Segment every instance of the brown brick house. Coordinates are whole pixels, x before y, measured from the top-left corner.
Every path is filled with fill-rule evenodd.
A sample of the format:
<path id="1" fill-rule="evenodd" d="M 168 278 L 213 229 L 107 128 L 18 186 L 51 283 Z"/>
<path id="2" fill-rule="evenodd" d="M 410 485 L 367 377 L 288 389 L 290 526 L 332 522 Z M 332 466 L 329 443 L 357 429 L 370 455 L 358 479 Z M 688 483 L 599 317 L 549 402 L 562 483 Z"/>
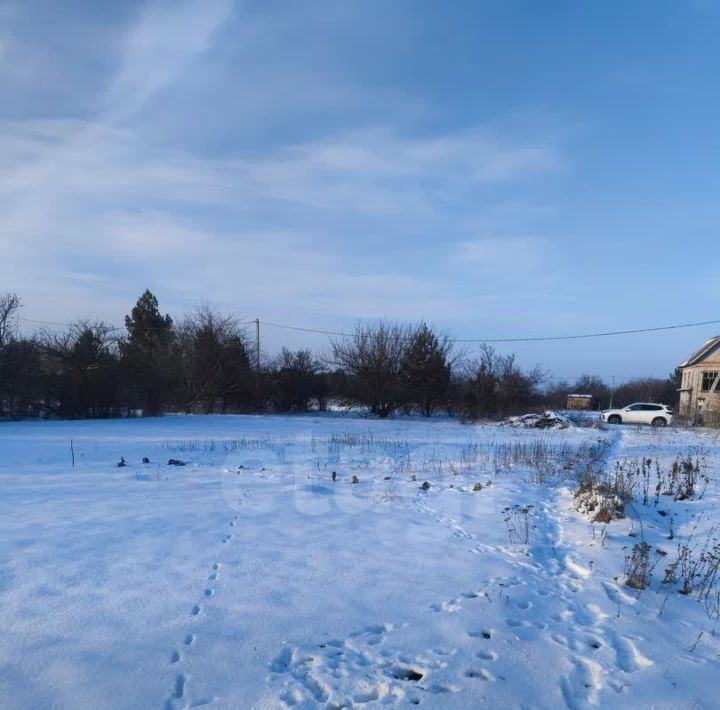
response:
<path id="1" fill-rule="evenodd" d="M 680 366 L 682 373 L 679 404 L 679 416 L 701 424 L 712 426 L 720 426 L 720 335 L 708 341 L 684 362 Z"/>

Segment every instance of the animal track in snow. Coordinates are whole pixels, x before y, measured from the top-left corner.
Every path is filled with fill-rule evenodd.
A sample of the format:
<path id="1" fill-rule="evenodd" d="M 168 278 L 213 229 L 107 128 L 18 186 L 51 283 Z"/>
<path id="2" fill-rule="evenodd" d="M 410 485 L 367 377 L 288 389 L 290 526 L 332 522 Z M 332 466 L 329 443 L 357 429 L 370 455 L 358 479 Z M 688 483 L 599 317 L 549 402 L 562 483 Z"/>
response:
<path id="1" fill-rule="evenodd" d="M 172 697 L 174 699 L 183 699 L 185 695 L 185 691 L 188 678 L 184 673 L 179 673 L 176 675 Z"/>
<path id="2" fill-rule="evenodd" d="M 317 645 L 295 648 L 285 647 L 270 664 L 271 682 L 279 684 L 278 698 L 286 706 L 314 707 L 317 703 L 329 708 L 352 707 L 369 703 L 419 705 L 423 693 L 435 694 L 456 693 L 457 687 L 434 681 L 431 676 L 434 670 L 444 667 L 451 652 L 431 654 L 426 657 L 410 657 L 387 648 L 377 649 L 380 644 L 384 644 L 393 627 L 387 624 L 366 627 L 349 634 L 347 639 L 330 639 Z"/>
<path id="3" fill-rule="evenodd" d="M 460 604 L 459 600 L 455 599 L 451 599 L 441 603 L 442 604 L 431 604 L 429 607 L 431 610 L 437 613 L 442 612 L 453 613 L 458 612 L 462 609 L 462 605 Z"/>
<path id="4" fill-rule="evenodd" d="M 494 678 L 490 672 L 485 669 L 481 668 L 482 669 L 470 669 L 465 672 L 465 677 L 476 679 L 480 679 L 486 681 L 494 681 Z"/>
<path id="5" fill-rule="evenodd" d="M 635 604 L 637 600 L 631 595 L 625 592 L 616 584 L 612 584 L 608 582 L 602 582 L 602 586 L 608 599 L 613 603 L 619 605 L 623 603 L 630 604 Z"/>
<path id="6" fill-rule="evenodd" d="M 609 633 L 612 646 L 616 656 L 617 665 L 624 673 L 634 673 L 642 669 L 653 665 L 653 662 L 642 654 L 631 639 L 620 635 L 613 631 Z"/>
<path id="7" fill-rule="evenodd" d="M 392 625 L 388 624 L 384 624 L 382 625 L 374 625 L 366 627 L 361 631 L 351 633 L 349 637 L 356 637 L 361 636 L 365 634 L 375 635 L 379 635 L 384 634 L 392 630 Z M 343 642 L 335 642 L 336 644 Z M 334 642 L 330 642 L 331 644 Z"/>
<path id="8" fill-rule="evenodd" d="M 415 504 L 418 510 L 424 514 L 429 516 L 437 522 L 451 530 L 454 537 L 464 539 L 474 539 L 475 535 L 465 530 L 457 521 L 450 517 L 442 515 L 432 508 L 426 505 L 421 501 L 416 499 Z"/>
<path id="9" fill-rule="evenodd" d="M 166 710 L 173 710 L 177 705 L 177 701 L 182 701 L 182 707 L 201 707 L 212 703 L 217 699 L 213 698 L 196 699 L 189 703 L 187 696 L 187 688 L 188 676 L 183 673 L 177 673 L 170 698 L 166 703 Z M 211 565 L 211 570 L 206 578 L 209 583 L 217 581 L 221 567 L 220 562 L 216 561 Z M 183 655 L 177 650 L 172 650 L 170 657 L 171 666 L 183 662 Z M 189 633 L 184 636 L 183 645 L 188 648 L 195 644 L 196 638 L 194 634 Z M 203 609 L 202 604 L 196 603 L 191 608 L 190 613 L 191 617 L 198 617 Z M 208 586 L 203 589 L 203 598 L 207 599 L 215 595 L 215 588 Z M 221 541 L 226 544 L 233 539 L 233 535 L 228 533 Z M 234 528 L 238 515 L 230 522 L 230 526 Z"/>
<path id="10" fill-rule="evenodd" d="M 568 708 L 575 710 L 589 704 L 593 705 L 597 703 L 598 694 L 603 686 L 603 671 L 599 663 L 586 658 L 576 657 L 571 659 L 573 669 L 569 676 L 561 680 L 561 688 L 563 697 Z"/>
<path id="11" fill-rule="evenodd" d="M 554 703 L 578 709 L 596 704 L 628 686 L 626 674 L 635 673 L 652 664 L 637 647 L 643 642 L 613 632 L 613 605 L 636 600 L 615 586 L 599 579 L 575 538 L 563 544 L 562 522 L 555 507 L 547 506 L 545 521 L 539 519 L 538 541 L 521 554 L 502 545 L 466 544 L 473 551 L 499 560 L 510 574 L 481 579 L 469 578 L 442 601 L 423 607 L 437 614 L 426 615 L 438 634 L 422 653 L 402 653 L 392 639 L 404 636 L 389 625 L 367 626 L 346 636 L 311 645 L 283 648 L 268 666 L 277 701 L 288 707 L 322 708 L 424 704 L 439 707 L 449 704 L 443 693 L 469 692 L 467 706 L 473 706 L 478 695 L 491 708 L 494 701 L 505 700 L 503 686 L 509 667 L 521 653 L 529 659 L 547 652 L 562 677 L 553 687 Z M 424 495 L 415 504 L 418 509 L 462 538 L 462 528 L 452 519 L 439 515 L 425 504 L 432 499 Z M 443 635 L 446 629 L 457 630 L 468 635 L 458 641 L 456 649 Z M 552 698 L 538 698 L 541 705 Z"/>
<path id="12" fill-rule="evenodd" d="M 490 640 L 492 636 L 492 631 L 488 629 L 485 629 L 477 631 L 468 631 L 468 636 L 472 638 L 482 638 L 486 640 Z"/>

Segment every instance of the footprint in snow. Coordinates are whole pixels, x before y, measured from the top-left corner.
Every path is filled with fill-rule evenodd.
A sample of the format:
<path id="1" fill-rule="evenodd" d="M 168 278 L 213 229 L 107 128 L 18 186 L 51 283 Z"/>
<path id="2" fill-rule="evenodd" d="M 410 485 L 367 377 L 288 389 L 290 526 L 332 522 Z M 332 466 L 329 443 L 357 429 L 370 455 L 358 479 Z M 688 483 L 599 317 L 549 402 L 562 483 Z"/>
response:
<path id="1" fill-rule="evenodd" d="M 479 669 L 470 669 L 465 672 L 465 676 L 469 678 L 478 679 L 489 682 L 495 680 L 493 676 L 490 672 L 483 668 Z"/>
<path id="2" fill-rule="evenodd" d="M 186 686 L 188 678 L 184 673 L 180 673 L 176 675 L 174 688 L 172 697 L 175 699 L 183 699 L 185 695 Z"/>
<path id="3" fill-rule="evenodd" d="M 582 657 L 576 657 L 571 659 L 573 667 L 569 675 L 561 680 L 561 690 L 567 707 L 571 710 L 597 704 L 599 691 L 603 686 L 603 670 L 600 664 L 590 659 Z"/>
<path id="4" fill-rule="evenodd" d="M 603 589 L 608 599 L 613 603 L 618 605 L 622 603 L 633 604 L 637 603 L 637 599 L 629 594 L 625 593 L 619 586 L 606 582 L 602 582 Z"/>
<path id="5" fill-rule="evenodd" d="M 475 654 L 479 659 L 487 661 L 493 661 L 497 660 L 497 654 L 492 651 L 480 651 Z"/>
<path id="6" fill-rule="evenodd" d="M 462 606 L 457 599 L 452 599 L 438 604 L 430 604 L 429 609 L 436 613 L 443 612 L 451 613 L 455 613 L 461 610 Z"/>
<path id="7" fill-rule="evenodd" d="M 564 560 L 565 567 L 575 579 L 588 579 L 592 574 L 592 569 L 584 566 L 575 560 L 569 555 L 567 555 Z"/>
<path id="8" fill-rule="evenodd" d="M 653 665 L 652 661 L 641 653 L 633 641 L 627 637 L 620 635 L 613 631 L 608 633 L 614 651 L 616 656 L 616 663 L 618 668 L 625 673 L 634 673 L 644 668 L 647 668 Z"/>
<path id="9" fill-rule="evenodd" d="M 332 701 L 333 708 L 358 706 L 368 704 L 397 705 L 420 704 L 423 692 L 438 695 L 458 692 L 458 688 L 431 680 L 432 670 L 445 668 L 447 664 L 447 652 L 431 660 L 428 656 L 414 658 L 385 647 L 379 652 L 371 651 L 373 644 L 379 638 L 384 640 L 393 627 L 388 624 L 367 626 L 349 634 L 347 640 L 331 639 L 319 644 L 295 648 L 285 647 L 270 664 L 271 682 L 279 683 L 278 698 L 285 706 L 318 707 Z"/>
<path id="10" fill-rule="evenodd" d="M 474 638 L 481 638 L 485 640 L 490 640 L 492 636 L 492 631 L 488 629 L 482 629 L 484 630 L 472 631 L 468 631 L 467 633 L 469 637 Z"/>
<path id="11" fill-rule="evenodd" d="M 365 635 L 377 636 L 382 635 L 392 630 L 392 625 L 388 624 L 382 624 L 380 625 L 370 625 L 361 630 L 352 632 L 350 634 L 350 638 L 356 638 Z"/>

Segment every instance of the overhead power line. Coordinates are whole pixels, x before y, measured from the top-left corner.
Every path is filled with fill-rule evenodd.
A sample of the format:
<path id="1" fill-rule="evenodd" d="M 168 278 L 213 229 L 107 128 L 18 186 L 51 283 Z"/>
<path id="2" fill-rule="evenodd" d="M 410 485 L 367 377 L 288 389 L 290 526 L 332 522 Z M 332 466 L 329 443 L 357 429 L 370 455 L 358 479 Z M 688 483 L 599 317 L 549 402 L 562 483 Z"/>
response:
<path id="1" fill-rule="evenodd" d="M 63 322 L 59 322 L 39 320 L 32 319 L 21 317 L 17 319 L 20 321 L 34 324 L 45 325 L 68 326 L 72 325 L 71 323 Z"/>
<path id="2" fill-rule="evenodd" d="M 720 319 L 662 326 L 577 334 L 496 338 L 449 338 L 454 342 L 463 344 L 508 343 L 563 341 L 598 338 L 674 330 L 720 324 Z M 259 325 L 275 328 L 342 338 L 355 338 L 357 334 L 344 332 L 305 327 L 271 322 L 260 320 Z M 68 322 L 46 321 L 22 317 L 17 320 L 34 324 L 70 327 L 75 324 Z M 242 321 L 238 324 L 247 325 L 257 323 L 257 320 Z"/>
<path id="3" fill-rule="evenodd" d="M 261 319 L 260 324 L 266 326 L 277 328 L 311 333 L 328 335 L 328 336 L 351 337 L 355 337 L 355 334 L 342 332 L 315 329 L 267 322 Z"/>
<path id="4" fill-rule="evenodd" d="M 570 335 L 544 336 L 501 338 L 451 338 L 454 342 L 467 344 L 536 342 L 584 339 L 646 333 L 720 324 L 720 319 L 707 321 L 655 327 Z M 355 338 L 356 334 L 308 328 L 260 321 L 262 325 L 272 327 L 331 336 Z"/>
<path id="5" fill-rule="evenodd" d="M 66 327 L 73 327 L 83 323 L 84 319 L 74 322 L 64 322 L 39 320 L 19 317 L 17 322 L 23 322 L 41 325 L 48 325 Z M 138 330 L 144 331 L 153 330 L 163 331 L 167 330 L 166 326 L 136 326 Z M 248 325 L 256 322 L 254 320 L 238 320 L 240 321 L 234 321 L 240 325 Z M 114 327 L 113 330 L 122 330 L 122 328 Z M 93 322 L 95 321 L 89 318 L 89 322 Z M 172 322 L 175 326 L 175 321 Z"/>

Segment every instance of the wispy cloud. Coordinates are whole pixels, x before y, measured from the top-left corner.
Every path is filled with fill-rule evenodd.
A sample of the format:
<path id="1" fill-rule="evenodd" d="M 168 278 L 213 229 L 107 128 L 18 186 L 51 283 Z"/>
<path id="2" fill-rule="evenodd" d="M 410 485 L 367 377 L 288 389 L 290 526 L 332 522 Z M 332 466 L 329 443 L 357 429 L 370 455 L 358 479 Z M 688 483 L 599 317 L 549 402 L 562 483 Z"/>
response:
<path id="1" fill-rule="evenodd" d="M 55 121 L 5 125 L 0 150 L 5 168 L 0 171 L 0 200 L 6 216 L 5 230 L 15 238 L 10 253 L 38 260 L 38 242 L 45 242 L 44 253 L 49 259 L 89 252 L 115 254 L 131 245 L 137 261 L 157 254 L 159 240 L 169 252 L 175 240 L 177 253 L 185 253 L 195 240 L 200 250 L 204 243 L 199 234 L 214 233 L 214 252 L 206 251 L 210 260 L 233 243 L 240 243 L 260 225 L 249 215 L 264 202 L 276 203 L 276 221 L 285 222 L 278 211 L 285 202 L 333 214 L 335 220 L 350 220 L 353 214 L 380 214 L 392 230 L 421 217 L 443 218 L 450 192 L 457 201 L 463 192 L 475 192 L 490 182 L 490 172 L 497 183 L 556 165 L 553 154 L 490 141 L 472 134 L 410 141 L 385 130 L 290 146 L 258 159 L 200 159 L 175 151 L 156 150 L 137 140 L 129 131 L 101 124 L 81 125 Z M 503 244 L 489 241 L 462 245 L 463 258 L 498 265 Z M 334 253 L 333 239 L 326 226 L 313 238 L 319 247 Z M 479 178 L 474 165 L 484 163 L 486 172 Z M 520 250 L 527 260 L 532 252 L 525 243 Z M 164 213 L 162 225 L 156 217 Z"/>
<path id="2" fill-rule="evenodd" d="M 457 258 L 482 275 L 501 280 L 505 279 L 525 281 L 537 278 L 548 273 L 551 262 L 551 254 L 552 246 L 549 241 L 543 238 L 522 236 L 508 236 L 504 237 L 485 237 L 458 243 Z"/>
<path id="3" fill-rule="evenodd" d="M 498 139 L 481 130 L 465 131 L 447 135 L 406 138 L 386 127 L 343 135 L 286 148 L 266 158 L 246 163 L 241 166 L 252 182 L 258 194 L 295 201 L 318 207 L 337 207 L 371 211 L 397 211 L 411 209 L 430 209 L 435 200 L 445 201 L 450 193 L 457 199 L 488 184 L 507 182 L 515 178 L 555 170 L 563 164 L 560 154 L 551 147 L 520 144 Z"/>
<path id="4" fill-rule="evenodd" d="M 408 253 L 422 254 L 422 238 L 436 255 L 439 241 L 446 243 L 446 253 L 477 269 L 505 268 L 509 262 L 499 241 L 467 241 L 466 223 L 481 221 L 488 205 L 509 199 L 497 194 L 564 170 L 567 159 L 552 141 L 505 136 L 501 126 L 479 125 L 432 131 L 374 115 L 358 130 L 356 120 L 321 130 L 303 120 L 302 111 L 289 104 L 287 112 L 297 117 L 298 129 L 259 147 L 242 131 L 221 124 L 226 150 L 203 150 L 201 145 L 162 136 L 163 100 L 169 91 L 182 93 L 186 78 L 213 55 L 213 65 L 243 10 L 229 0 L 149 3 L 119 36 L 116 68 L 80 118 L 62 115 L 0 122 L 0 210 L 3 216 L 4 259 L 0 262 L 0 281 L 23 293 L 31 311 L 62 319 L 92 307 L 101 316 L 118 319 L 118 301 L 126 309 L 135 293 L 149 285 L 178 308 L 206 300 L 228 305 L 245 304 L 254 311 L 280 318 L 310 313 L 322 319 L 368 317 L 452 319 L 461 311 L 466 296 L 452 269 L 459 262 L 446 258 L 446 268 L 429 258 L 421 268 L 409 266 Z M 542 242 L 511 243 L 509 250 L 524 259 L 526 273 L 540 266 Z M 311 72 L 297 71 L 307 86 L 287 86 L 287 96 L 332 94 L 332 86 L 312 82 Z M 267 83 L 257 87 L 258 104 L 272 110 L 253 119 L 261 123 L 274 120 L 282 93 L 267 102 Z M 394 247 L 379 261 L 363 251 L 370 232 Z M 342 97 L 370 97 L 373 90 L 346 82 L 338 85 Z M 388 106 L 395 100 L 397 111 L 382 111 L 400 117 L 407 102 L 382 87 L 376 90 Z M 496 294 L 473 293 L 474 303 L 494 304 L 494 313 L 503 310 Z M 242 66 L 244 91 L 249 92 L 255 67 L 249 57 Z M 284 89 L 282 76 L 269 76 L 267 65 L 259 72 L 278 92 Z M 271 41 L 275 27 L 264 26 L 265 38 L 254 37 L 255 46 Z M 253 94 L 247 92 L 248 113 L 254 115 Z M 191 127 L 194 113 L 182 118 Z"/>
<path id="5" fill-rule="evenodd" d="M 161 0 L 147 5 L 128 32 L 124 43 L 121 64 L 108 90 L 105 100 L 105 108 L 113 118 L 130 116 L 137 111 L 158 92 L 175 82 L 192 63 L 200 55 L 210 47 L 215 33 L 229 20 L 234 8 L 234 0 Z"/>

